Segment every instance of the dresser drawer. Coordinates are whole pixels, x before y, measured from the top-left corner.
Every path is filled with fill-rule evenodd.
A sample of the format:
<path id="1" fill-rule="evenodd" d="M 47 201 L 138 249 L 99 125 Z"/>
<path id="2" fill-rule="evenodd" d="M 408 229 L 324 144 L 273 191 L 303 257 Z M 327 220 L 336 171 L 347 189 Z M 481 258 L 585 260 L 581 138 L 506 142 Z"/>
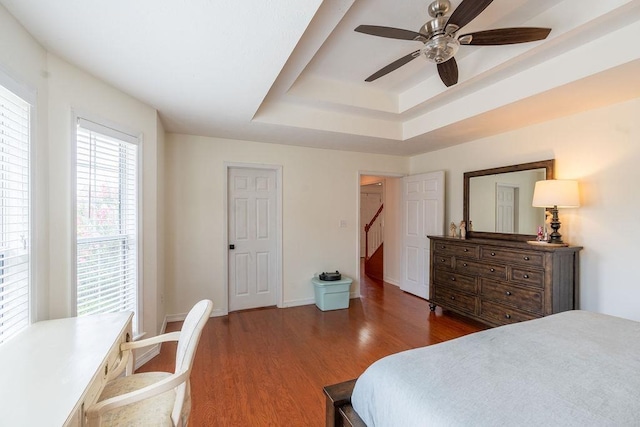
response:
<path id="1" fill-rule="evenodd" d="M 480 285 L 480 295 L 483 300 L 489 300 L 534 313 L 538 314 L 542 314 L 543 302 L 543 292 L 541 291 L 514 286 L 509 284 L 482 279 Z"/>
<path id="2" fill-rule="evenodd" d="M 477 259 L 479 255 L 479 246 L 474 244 L 457 243 L 443 242 L 435 242 L 433 250 L 437 254 L 448 254 L 462 257 L 473 258 Z"/>
<path id="3" fill-rule="evenodd" d="M 514 263 L 539 267 L 543 267 L 544 261 L 543 254 L 538 252 L 507 248 L 491 247 L 481 247 L 480 254 L 480 259 L 493 262 L 499 261 L 509 263 Z"/>
<path id="4" fill-rule="evenodd" d="M 544 270 L 536 270 L 517 267 L 513 267 L 510 272 L 509 276 L 509 280 L 517 283 L 540 288 L 544 287 Z"/>
<path id="5" fill-rule="evenodd" d="M 477 275 L 481 277 L 493 278 L 499 280 L 506 280 L 507 276 L 507 269 L 505 265 L 488 264 L 480 262 L 461 259 L 456 259 L 455 268 L 456 272 L 472 275 Z"/>
<path id="6" fill-rule="evenodd" d="M 457 290 L 442 286 L 435 289 L 435 294 L 432 299 L 435 302 L 442 305 L 443 307 L 448 308 L 456 309 L 467 312 L 471 314 L 475 314 L 476 308 L 476 297 L 459 292 Z"/>
<path id="7" fill-rule="evenodd" d="M 453 256 L 446 254 L 434 254 L 432 260 L 433 258 L 433 264 L 434 268 L 444 270 L 449 270 L 449 271 L 453 270 L 454 265 L 453 260 Z"/>
<path id="8" fill-rule="evenodd" d="M 482 300 L 480 302 L 480 317 L 483 318 L 492 323 L 501 325 L 515 323 L 523 321 L 535 319 L 541 317 L 533 314 L 520 311 L 514 308 Z"/>
<path id="9" fill-rule="evenodd" d="M 446 286 L 458 290 L 474 294 L 477 294 L 476 278 L 474 277 L 436 269 L 435 272 L 434 282 L 439 286 Z"/>

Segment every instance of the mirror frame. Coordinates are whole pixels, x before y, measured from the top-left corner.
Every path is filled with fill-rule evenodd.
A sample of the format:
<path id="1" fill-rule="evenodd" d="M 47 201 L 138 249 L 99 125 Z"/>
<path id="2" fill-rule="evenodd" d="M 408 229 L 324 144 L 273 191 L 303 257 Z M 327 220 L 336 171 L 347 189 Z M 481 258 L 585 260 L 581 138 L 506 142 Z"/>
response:
<path id="1" fill-rule="evenodd" d="M 529 170 L 545 168 L 546 172 L 546 180 L 554 179 L 554 175 L 555 159 L 540 161 L 501 167 L 474 171 L 464 173 L 463 194 L 463 220 L 465 224 L 469 224 L 469 201 L 470 179 L 474 177 Z M 534 240 L 536 235 L 509 233 L 486 232 L 474 231 L 467 231 L 467 238 L 485 238 L 506 240 L 521 241 Z"/>

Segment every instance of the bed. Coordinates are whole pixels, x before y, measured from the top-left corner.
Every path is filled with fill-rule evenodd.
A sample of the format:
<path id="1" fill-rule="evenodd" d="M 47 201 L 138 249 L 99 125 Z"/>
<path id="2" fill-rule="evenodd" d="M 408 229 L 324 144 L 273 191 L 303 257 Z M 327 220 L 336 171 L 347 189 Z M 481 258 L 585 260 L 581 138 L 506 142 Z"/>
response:
<path id="1" fill-rule="evenodd" d="M 325 387 L 327 401 L 326 426 L 467 426 L 471 425 L 566 426 L 606 425 L 617 426 L 640 425 L 640 322 L 584 311 L 569 311 L 542 318 L 487 330 L 435 345 L 407 351 L 382 358 L 371 365 L 358 379 Z"/>

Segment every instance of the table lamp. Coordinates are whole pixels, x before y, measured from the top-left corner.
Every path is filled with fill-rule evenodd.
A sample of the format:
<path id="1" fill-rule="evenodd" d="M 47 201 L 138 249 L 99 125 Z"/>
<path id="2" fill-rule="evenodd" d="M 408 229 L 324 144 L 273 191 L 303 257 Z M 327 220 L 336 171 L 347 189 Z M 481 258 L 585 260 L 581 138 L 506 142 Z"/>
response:
<path id="1" fill-rule="evenodd" d="M 551 208 L 552 217 L 551 224 L 553 231 L 549 237 L 548 243 L 555 244 L 564 244 L 558 231 L 560 227 L 560 222 L 558 218 L 558 208 L 572 208 L 579 207 L 579 201 L 578 182 L 574 180 L 545 180 L 536 182 L 534 190 L 532 205 L 534 207 Z"/>

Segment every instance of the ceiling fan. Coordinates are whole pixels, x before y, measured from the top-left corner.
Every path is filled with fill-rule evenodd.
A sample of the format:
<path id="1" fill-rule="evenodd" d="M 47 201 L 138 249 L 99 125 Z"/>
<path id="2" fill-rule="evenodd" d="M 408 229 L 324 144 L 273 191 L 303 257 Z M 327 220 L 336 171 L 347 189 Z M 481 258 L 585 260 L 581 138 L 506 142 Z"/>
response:
<path id="1" fill-rule="evenodd" d="M 447 87 L 454 85 L 458 82 L 458 67 L 454 56 L 461 45 L 476 45 L 481 46 L 523 43 L 545 39 L 552 29 L 547 28 L 525 27 L 495 29 L 475 32 L 458 36 L 458 31 L 474 19 L 491 4 L 493 0 L 463 0 L 450 17 L 445 16 L 451 7 L 450 0 L 435 0 L 429 5 L 428 12 L 432 19 L 428 21 L 420 28 L 418 32 L 390 27 L 369 25 L 361 25 L 355 28 L 356 32 L 388 38 L 417 41 L 424 43 L 423 47 L 389 64 L 368 77 L 365 81 L 371 82 L 395 70 L 422 55 L 429 61 L 436 63 L 440 78 Z"/>

